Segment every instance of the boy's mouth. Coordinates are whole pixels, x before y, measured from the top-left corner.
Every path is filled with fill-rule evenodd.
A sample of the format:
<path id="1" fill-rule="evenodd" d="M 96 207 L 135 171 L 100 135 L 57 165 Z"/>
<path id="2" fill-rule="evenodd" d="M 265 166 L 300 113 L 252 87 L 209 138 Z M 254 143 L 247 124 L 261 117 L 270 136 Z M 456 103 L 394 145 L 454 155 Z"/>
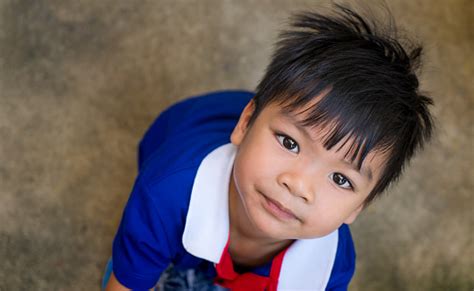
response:
<path id="1" fill-rule="evenodd" d="M 260 192 L 265 199 L 265 202 L 264 206 L 267 210 L 268 211 L 278 218 L 286 221 L 287 220 L 291 220 L 295 219 L 299 220 L 299 218 L 290 210 L 286 208 L 277 201 L 272 199 Z"/>

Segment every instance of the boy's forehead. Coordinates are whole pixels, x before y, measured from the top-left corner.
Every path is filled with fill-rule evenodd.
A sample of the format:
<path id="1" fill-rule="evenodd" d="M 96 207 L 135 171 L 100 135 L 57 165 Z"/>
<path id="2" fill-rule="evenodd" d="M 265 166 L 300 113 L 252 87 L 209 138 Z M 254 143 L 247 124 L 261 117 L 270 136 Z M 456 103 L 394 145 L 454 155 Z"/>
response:
<path id="1" fill-rule="evenodd" d="M 274 117 L 282 119 L 285 122 L 293 125 L 299 129 L 306 137 L 315 142 L 320 140 L 332 132 L 331 130 L 335 125 L 335 121 L 331 121 L 326 124 L 306 125 L 304 121 L 308 118 L 312 107 L 307 105 L 303 107 L 301 107 L 290 109 L 287 105 L 278 103 L 274 103 L 269 106 L 273 107 Z M 313 106 L 317 106 L 314 103 Z"/>

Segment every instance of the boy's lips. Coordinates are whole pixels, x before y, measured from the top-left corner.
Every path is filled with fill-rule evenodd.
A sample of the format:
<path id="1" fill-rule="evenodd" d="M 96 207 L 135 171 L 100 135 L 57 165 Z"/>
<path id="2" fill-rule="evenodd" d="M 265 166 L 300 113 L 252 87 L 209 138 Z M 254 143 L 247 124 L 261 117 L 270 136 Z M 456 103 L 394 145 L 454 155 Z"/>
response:
<path id="1" fill-rule="evenodd" d="M 277 201 L 272 199 L 260 192 L 265 199 L 266 201 L 265 205 L 264 205 L 266 209 L 279 218 L 285 220 L 290 220 L 295 219 L 299 220 L 299 218 L 290 210 L 286 208 Z"/>

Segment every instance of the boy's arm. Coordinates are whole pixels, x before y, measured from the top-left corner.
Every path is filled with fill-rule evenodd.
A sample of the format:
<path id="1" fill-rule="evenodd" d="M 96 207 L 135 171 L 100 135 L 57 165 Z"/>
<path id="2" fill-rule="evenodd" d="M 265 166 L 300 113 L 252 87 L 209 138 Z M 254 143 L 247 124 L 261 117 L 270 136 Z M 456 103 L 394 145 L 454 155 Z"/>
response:
<path id="1" fill-rule="evenodd" d="M 115 287 L 126 286 L 133 289 L 143 289 L 152 288 L 175 255 L 176 247 L 169 242 L 178 242 L 180 238 L 178 228 L 174 226 L 177 214 L 173 213 L 170 214 L 166 207 L 157 207 L 154 200 L 150 196 L 146 187 L 139 176 L 136 181 L 129 199 L 126 206 L 116 235 L 114 239 L 112 251 L 113 271 L 112 281 L 116 283 L 120 282 L 120 285 L 110 283 Z M 171 204 L 166 201 L 159 201 L 160 204 L 168 206 Z M 163 223 L 162 216 L 167 217 L 167 223 Z"/>
<path id="2" fill-rule="evenodd" d="M 109 280 L 106 286 L 105 291 L 124 291 L 131 290 L 124 286 L 118 281 L 113 273 L 114 272 L 112 272 Z M 153 287 L 152 289 L 149 290 L 153 290 Z"/>
<path id="3" fill-rule="evenodd" d="M 112 272 L 108 282 L 106 286 L 105 291 L 120 291 L 131 290 L 122 285 L 116 278 L 113 272 Z"/>

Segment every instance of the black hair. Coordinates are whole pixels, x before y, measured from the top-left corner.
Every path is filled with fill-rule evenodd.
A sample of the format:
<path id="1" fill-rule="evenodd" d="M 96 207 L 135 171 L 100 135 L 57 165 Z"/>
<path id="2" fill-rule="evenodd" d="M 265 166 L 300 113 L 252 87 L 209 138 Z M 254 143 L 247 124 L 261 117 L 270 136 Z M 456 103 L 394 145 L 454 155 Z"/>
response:
<path id="1" fill-rule="evenodd" d="M 318 96 L 322 96 L 308 111 L 309 113 L 302 123 L 306 126 L 330 127 L 328 134 L 324 135 L 323 142 L 324 147 L 329 150 L 341 141 L 352 143 L 348 153 L 353 163 L 356 159 L 359 169 L 368 153 L 372 151 L 387 153 L 387 160 L 380 178 L 366 200 L 366 206 L 393 182 L 397 180 L 415 152 L 422 148 L 431 137 L 434 125 L 428 106 L 433 104 L 432 99 L 419 93 L 419 82 L 415 72 L 419 65 L 422 50 L 422 46 L 405 43 L 411 47 L 408 53 L 396 37 L 396 31 L 393 26 L 390 31 L 381 33 L 375 20 L 369 22 L 348 7 L 337 5 L 335 15 L 324 15 L 313 12 L 301 12 L 293 16 L 292 29 L 284 31 L 280 34 L 275 51 L 263 77 L 257 87 L 254 99 L 255 108 L 248 124 L 252 124 L 262 110 L 270 103 L 277 103 L 283 106 L 283 110 L 294 113 L 308 104 Z M 394 19 L 389 15 L 390 25 Z"/>

